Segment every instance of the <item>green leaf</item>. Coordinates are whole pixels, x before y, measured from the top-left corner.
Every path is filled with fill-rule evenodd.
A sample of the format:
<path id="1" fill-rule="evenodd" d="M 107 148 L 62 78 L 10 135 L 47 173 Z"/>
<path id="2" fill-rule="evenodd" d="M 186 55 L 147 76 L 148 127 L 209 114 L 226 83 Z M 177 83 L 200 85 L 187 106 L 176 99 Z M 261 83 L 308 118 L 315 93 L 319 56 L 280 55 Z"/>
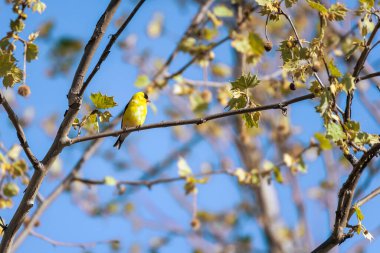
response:
<path id="1" fill-rule="evenodd" d="M 143 88 L 149 85 L 151 81 L 150 80 L 148 76 L 146 75 L 139 75 L 136 80 L 134 84 L 135 86 L 139 88 Z"/>
<path id="2" fill-rule="evenodd" d="M 345 127 L 349 128 L 348 129 L 353 131 L 356 132 L 360 131 L 360 123 L 355 121 L 349 121 L 345 123 Z"/>
<path id="3" fill-rule="evenodd" d="M 155 13 L 154 14 L 152 19 L 149 23 L 147 27 L 147 33 L 150 38 L 157 38 L 161 35 L 163 28 L 163 21 L 164 17 L 161 13 L 157 12 Z"/>
<path id="4" fill-rule="evenodd" d="M 109 120 L 112 116 L 110 112 L 108 111 L 104 111 L 106 112 L 101 113 L 103 112 L 98 112 L 99 121 L 102 123 L 105 122 L 109 122 Z"/>
<path id="5" fill-rule="evenodd" d="M 346 14 L 348 10 L 344 5 L 340 3 L 332 4 L 328 11 L 328 19 L 331 21 L 340 21 L 344 20 Z"/>
<path id="6" fill-rule="evenodd" d="M 354 141 L 354 143 L 360 146 L 366 145 L 366 144 L 370 145 L 374 145 L 375 144 L 380 143 L 380 137 L 379 135 L 364 133 L 366 132 L 360 132 L 356 134 Z"/>
<path id="7" fill-rule="evenodd" d="M 17 160 L 19 157 L 22 149 L 20 145 L 15 144 L 15 146 L 14 144 L 8 152 L 7 151 L 7 155 L 10 159 L 14 160 Z"/>
<path id="8" fill-rule="evenodd" d="M 297 0 L 285 0 L 285 4 L 286 8 L 288 8 L 293 7 L 291 6 L 299 1 Z"/>
<path id="9" fill-rule="evenodd" d="M 17 195 L 18 195 L 19 191 L 19 186 L 18 188 L 17 184 L 13 183 L 8 183 L 3 186 L 3 194 L 7 197 L 13 197 Z"/>
<path id="10" fill-rule="evenodd" d="M 192 171 L 190 167 L 186 161 L 183 157 L 179 157 L 179 159 L 177 163 L 178 171 L 178 175 L 181 177 L 187 177 L 193 175 Z"/>
<path id="11" fill-rule="evenodd" d="M 356 44 L 349 50 L 345 56 L 345 60 L 348 61 L 353 54 L 359 47 L 359 43 Z"/>
<path id="12" fill-rule="evenodd" d="M 27 62 L 32 62 L 30 61 L 34 60 L 38 58 L 38 46 L 32 43 L 27 43 L 26 58 Z"/>
<path id="13" fill-rule="evenodd" d="M 318 11 L 323 15 L 327 15 L 328 13 L 328 9 L 323 5 L 321 3 L 315 2 L 311 0 L 307 0 L 307 2 L 311 8 L 312 8 Z"/>
<path id="14" fill-rule="evenodd" d="M 328 90 L 322 90 L 321 94 L 320 95 L 320 106 L 319 104 L 316 108 L 316 111 L 320 113 L 322 116 L 327 114 L 329 112 L 330 108 L 330 103 L 332 99 L 332 95 L 330 91 Z"/>
<path id="15" fill-rule="evenodd" d="M 225 107 L 229 110 L 235 109 L 239 109 L 244 108 L 247 104 L 246 97 L 241 95 L 237 96 L 239 97 L 234 97 L 229 100 L 227 106 Z"/>
<path id="16" fill-rule="evenodd" d="M 111 108 L 116 106 L 118 104 L 114 101 L 114 97 L 101 94 L 100 92 L 96 93 L 91 93 L 91 94 L 90 98 L 96 108 L 101 109 L 106 109 Z"/>
<path id="17" fill-rule="evenodd" d="M 254 0 L 256 1 L 258 5 L 263 6 L 270 4 L 272 4 L 273 0 Z"/>
<path id="18" fill-rule="evenodd" d="M 25 160 L 21 159 L 22 160 L 18 160 L 12 164 L 12 176 L 15 177 L 21 176 L 25 174 L 28 168 L 27 163 L 26 164 Z"/>
<path id="19" fill-rule="evenodd" d="M 360 0 L 360 2 L 363 6 L 364 4 L 366 8 L 369 9 L 374 7 L 375 1 L 376 0 Z"/>
<path id="20" fill-rule="evenodd" d="M 38 0 L 37 3 L 36 1 L 32 7 L 32 11 L 34 12 L 38 12 L 40 15 L 46 8 L 46 4 Z"/>
<path id="21" fill-rule="evenodd" d="M 364 216 L 359 206 L 355 205 L 354 206 L 355 213 L 359 222 L 361 222 L 364 218 Z"/>
<path id="22" fill-rule="evenodd" d="M 355 79 L 351 76 L 352 75 L 348 73 L 346 74 L 345 74 L 342 80 L 342 84 L 343 83 L 345 88 L 344 90 L 348 93 L 355 89 L 356 88 L 355 83 Z"/>
<path id="23" fill-rule="evenodd" d="M 297 171 L 304 173 L 308 172 L 307 171 L 307 167 L 302 157 L 300 157 L 297 164 L 296 169 L 297 167 Z"/>
<path id="24" fill-rule="evenodd" d="M 327 65 L 330 72 L 330 75 L 333 77 L 339 78 L 342 77 L 342 74 L 336 66 L 333 59 L 329 60 L 331 61 L 328 61 Z"/>
<path id="25" fill-rule="evenodd" d="M 231 76 L 232 71 L 230 66 L 227 65 L 222 63 L 218 63 L 211 66 L 211 71 L 214 76 L 224 78 Z"/>
<path id="26" fill-rule="evenodd" d="M 250 128 L 255 127 L 259 127 L 259 122 L 261 114 L 260 112 L 254 112 L 250 113 L 247 113 L 243 114 L 243 118 L 245 122 L 245 125 Z"/>
<path id="27" fill-rule="evenodd" d="M 332 123 L 328 123 L 326 127 L 326 137 L 334 141 L 335 142 L 346 139 L 346 135 L 343 130 L 341 126 L 338 124 L 331 122 Z"/>
<path id="28" fill-rule="evenodd" d="M 272 162 L 265 160 L 263 164 L 263 167 L 264 171 L 272 171 L 275 179 L 278 183 L 283 183 L 283 177 L 280 168 L 272 163 Z"/>
<path id="29" fill-rule="evenodd" d="M 276 181 L 279 183 L 283 183 L 284 179 L 283 181 L 283 177 L 280 169 L 278 168 L 280 167 L 274 166 L 273 169 L 274 176 Z"/>
<path id="30" fill-rule="evenodd" d="M 226 6 L 222 4 L 223 5 L 218 5 L 214 7 L 213 11 L 216 16 L 219 17 L 233 17 L 233 11 L 229 8 Z"/>
<path id="31" fill-rule="evenodd" d="M 104 180 L 104 184 L 109 186 L 113 186 L 117 185 L 117 181 L 114 177 L 110 176 L 105 176 Z"/>
<path id="32" fill-rule="evenodd" d="M 244 74 L 235 81 L 231 82 L 232 88 L 232 90 L 238 90 L 243 91 L 249 88 L 253 88 L 259 84 L 260 82 L 257 77 L 257 75 L 251 75 L 251 73 L 247 73 L 249 74 Z"/>
<path id="33" fill-rule="evenodd" d="M 15 19 L 17 20 L 11 20 L 10 25 L 11 30 L 14 32 L 21 32 L 25 27 L 25 26 L 24 22 L 20 19 Z"/>
<path id="34" fill-rule="evenodd" d="M 324 134 L 320 133 L 315 133 L 314 136 L 318 141 L 319 143 L 319 147 L 323 150 L 328 150 L 332 149 L 332 146 L 330 142 L 326 137 Z"/>
<path id="35" fill-rule="evenodd" d="M 0 49 L 0 76 L 3 77 L 10 71 L 11 71 L 15 64 L 16 59 L 14 57 L 11 53 L 8 53 L 2 54 L 2 52 Z"/>
<path id="36" fill-rule="evenodd" d="M 208 109 L 208 107 L 209 103 L 202 97 L 200 93 L 196 92 L 198 93 L 194 93 L 189 96 L 191 110 L 195 113 L 201 113 Z"/>
<path id="37" fill-rule="evenodd" d="M 91 132 L 99 132 L 99 127 L 98 118 L 96 113 L 92 113 L 85 119 L 83 127 L 88 131 Z"/>
<path id="38" fill-rule="evenodd" d="M 264 43 L 262 39 L 258 34 L 251 32 L 250 32 L 248 37 L 249 43 L 251 47 L 251 50 L 253 54 L 259 56 L 263 54 L 265 50 L 264 47 Z"/>

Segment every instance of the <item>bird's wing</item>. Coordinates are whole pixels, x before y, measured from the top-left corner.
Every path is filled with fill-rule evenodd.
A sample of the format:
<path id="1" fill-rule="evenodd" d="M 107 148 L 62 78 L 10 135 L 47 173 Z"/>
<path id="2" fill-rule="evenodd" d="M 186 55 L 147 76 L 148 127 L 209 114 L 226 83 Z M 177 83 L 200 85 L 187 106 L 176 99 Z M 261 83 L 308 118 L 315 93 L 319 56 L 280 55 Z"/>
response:
<path id="1" fill-rule="evenodd" d="M 121 124 L 121 128 L 123 129 L 124 121 L 124 114 L 125 114 L 128 107 L 132 99 L 127 103 L 127 105 L 125 107 L 123 112 Z"/>

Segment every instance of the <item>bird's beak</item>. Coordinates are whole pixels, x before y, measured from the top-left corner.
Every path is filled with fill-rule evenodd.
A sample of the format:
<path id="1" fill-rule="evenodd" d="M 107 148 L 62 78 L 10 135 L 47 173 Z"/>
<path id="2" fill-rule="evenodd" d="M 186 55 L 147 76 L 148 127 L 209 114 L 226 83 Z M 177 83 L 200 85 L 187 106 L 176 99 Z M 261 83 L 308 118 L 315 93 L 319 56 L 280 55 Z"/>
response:
<path id="1" fill-rule="evenodd" d="M 151 101 L 152 100 L 146 99 L 147 103 L 150 103 Z"/>

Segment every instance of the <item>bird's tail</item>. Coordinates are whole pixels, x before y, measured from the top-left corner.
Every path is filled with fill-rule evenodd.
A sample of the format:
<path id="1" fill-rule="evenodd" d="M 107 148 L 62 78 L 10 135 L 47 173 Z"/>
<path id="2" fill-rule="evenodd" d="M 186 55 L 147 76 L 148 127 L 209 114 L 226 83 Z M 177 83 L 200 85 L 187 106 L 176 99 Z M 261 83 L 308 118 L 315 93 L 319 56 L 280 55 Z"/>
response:
<path id="1" fill-rule="evenodd" d="M 113 146 L 114 147 L 118 148 L 119 150 L 121 147 L 121 146 L 125 139 L 129 134 L 130 133 L 126 133 L 119 135 L 119 136 L 117 140 Z"/>

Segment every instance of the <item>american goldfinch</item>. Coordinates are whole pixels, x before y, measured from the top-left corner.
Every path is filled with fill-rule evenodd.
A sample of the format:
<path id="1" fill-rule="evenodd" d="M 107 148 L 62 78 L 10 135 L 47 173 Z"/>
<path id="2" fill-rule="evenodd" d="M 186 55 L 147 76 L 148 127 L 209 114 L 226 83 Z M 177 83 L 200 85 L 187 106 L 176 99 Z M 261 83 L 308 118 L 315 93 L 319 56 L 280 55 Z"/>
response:
<path id="1" fill-rule="evenodd" d="M 147 104 L 150 102 L 146 93 L 142 92 L 136 92 L 132 97 L 126 106 L 123 115 L 121 123 L 121 129 L 125 129 L 129 127 L 137 127 L 141 126 L 144 122 L 146 118 L 147 112 Z M 117 140 L 113 146 L 119 149 L 125 139 L 130 133 L 122 133 Z"/>

